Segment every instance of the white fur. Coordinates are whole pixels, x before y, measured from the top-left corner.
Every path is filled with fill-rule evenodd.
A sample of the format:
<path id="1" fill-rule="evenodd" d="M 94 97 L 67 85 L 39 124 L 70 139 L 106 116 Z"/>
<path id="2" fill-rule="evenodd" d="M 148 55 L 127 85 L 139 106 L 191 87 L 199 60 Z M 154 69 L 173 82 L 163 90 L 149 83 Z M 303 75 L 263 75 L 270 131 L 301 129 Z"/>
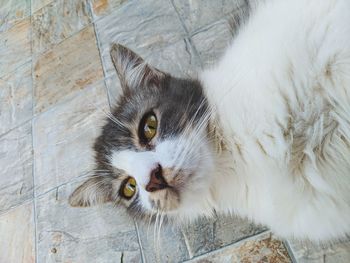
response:
<path id="1" fill-rule="evenodd" d="M 220 122 L 226 142 L 231 151 L 221 157 L 211 190 L 215 201 L 214 208 L 220 211 L 237 214 L 266 225 L 282 237 L 292 237 L 320 241 L 343 237 L 350 232 L 350 0 L 269 0 L 260 2 L 255 9 L 249 21 L 243 27 L 217 66 L 203 73 L 201 79 L 210 102 Z M 291 110 L 293 112 L 292 123 L 295 129 L 304 129 L 306 140 L 301 152 L 305 155 L 304 165 L 298 170 L 291 170 L 292 154 L 292 146 L 295 134 L 284 135 L 282 127 L 288 130 Z M 315 150 L 318 145 L 323 145 L 324 159 L 321 160 Z M 311 124 L 301 125 L 306 120 L 311 120 Z"/>
<path id="2" fill-rule="evenodd" d="M 180 137 L 156 141 L 154 151 L 138 152 L 127 150 L 113 153 L 111 157 L 112 165 L 135 177 L 138 185 L 140 202 L 146 209 L 152 209 L 150 200 L 153 194 L 146 191 L 145 187 L 149 180 L 151 171 L 159 164 L 164 168 L 185 170 L 184 177 L 185 187 L 181 188 L 179 205 L 175 210 L 167 211 L 168 215 L 185 220 L 192 220 L 201 215 L 211 215 L 214 210 L 224 213 L 236 214 L 266 225 L 282 237 L 322 241 L 342 238 L 350 233 L 350 0 L 265 0 L 257 3 L 248 22 L 243 26 L 219 63 L 213 68 L 202 73 L 200 78 L 211 106 L 212 121 L 219 122 L 219 138 L 223 137 L 224 147 L 220 148 L 217 143 L 206 140 L 207 115 L 196 128 L 190 125 Z"/>

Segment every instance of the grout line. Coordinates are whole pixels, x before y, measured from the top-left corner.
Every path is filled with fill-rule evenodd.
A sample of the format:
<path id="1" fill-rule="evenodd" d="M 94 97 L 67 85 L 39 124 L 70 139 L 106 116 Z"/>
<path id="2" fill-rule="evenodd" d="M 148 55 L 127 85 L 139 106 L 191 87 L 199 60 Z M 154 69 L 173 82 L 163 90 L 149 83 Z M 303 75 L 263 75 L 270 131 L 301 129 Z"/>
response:
<path id="1" fill-rule="evenodd" d="M 107 86 L 106 79 L 107 79 L 105 66 L 103 62 L 101 48 L 100 41 L 98 35 L 96 24 L 94 20 L 93 19 L 93 13 L 91 4 L 92 4 L 89 0 L 88 7 L 93 23 L 92 21 L 93 30 L 94 28 L 95 39 L 96 45 L 99 53 L 100 63 L 101 64 L 104 78 L 104 85 L 110 110 L 112 110 L 111 106 L 111 102 L 110 97 L 109 90 Z"/>
<path id="2" fill-rule="evenodd" d="M 290 245 L 288 240 L 284 240 L 286 241 L 283 241 L 283 243 L 287 250 L 289 256 L 292 262 L 293 263 L 297 263 L 297 261 L 294 254 L 292 249 Z"/>
<path id="3" fill-rule="evenodd" d="M 52 46 L 49 46 L 48 48 L 38 51 L 40 52 L 35 52 L 35 56 L 37 57 L 42 56 L 51 51 L 56 47 L 65 41 L 73 37 L 81 32 L 90 26 L 92 26 L 94 22 L 93 16 L 91 11 L 89 3 L 88 2 L 88 7 L 87 7 L 89 12 L 88 17 L 90 21 L 85 25 L 83 27 L 72 33 L 72 35 L 68 36 L 69 37 L 63 39 L 56 43 L 52 43 Z M 52 1 L 35 12 L 33 14 L 31 17 L 32 18 L 35 13 L 36 13 L 43 8 L 55 2 L 53 1 Z M 33 52 L 32 54 L 34 54 Z"/>
<path id="4" fill-rule="evenodd" d="M 204 25 L 198 28 L 192 32 L 190 36 L 191 38 L 201 33 L 208 31 L 217 25 L 226 21 L 228 20 L 226 19 L 230 17 L 230 13 L 229 15 L 223 17 L 209 24 Z"/>
<path id="5" fill-rule="evenodd" d="M 33 108 L 33 114 L 32 119 L 35 119 L 56 109 L 56 108 L 66 104 L 78 97 L 88 93 L 91 90 L 96 87 L 96 85 L 105 80 L 103 79 L 99 79 L 94 82 L 93 83 L 86 86 L 82 89 L 80 89 L 65 97 L 54 104 L 49 106 L 46 108 L 41 112 L 35 113 Z M 2 136 L 1 134 L 0 137 Z"/>
<path id="6" fill-rule="evenodd" d="M 100 20 L 112 14 L 112 12 L 110 13 L 105 14 L 104 16 L 98 17 L 95 18 L 93 14 L 91 3 L 91 1 L 88 1 L 88 7 L 90 18 L 90 22 L 88 23 L 80 29 L 72 34 L 72 35 L 54 44 L 50 47 L 35 54 L 36 56 L 40 56 L 45 54 L 47 53 L 55 47 L 63 42 L 68 39 L 74 36 L 82 31 L 86 28 L 91 25 L 95 28 L 94 24 Z M 51 0 L 51 1 L 40 8 L 34 12 L 31 11 L 31 16 L 32 16 L 39 11 L 44 8 L 53 3 L 54 3 L 54 0 Z M 95 33 L 96 35 L 96 30 Z M 32 1 L 34 0 L 30 0 Z"/>
<path id="7" fill-rule="evenodd" d="M 0 135 L 0 140 L 3 136 L 4 137 L 13 131 L 21 127 L 21 126 L 25 126 L 23 125 L 30 123 L 32 118 L 30 119 L 28 119 L 11 128 L 5 132 L 1 134 Z"/>
<path id="8" fill-rule="evenodd" d="M 175 12 L 176 13 L 179 20 L 187 36 L 190 36 L 189 31 L 185 24 L 185 22 L 184 22 L 173 1 L 174 0 L 169 0 L 169 1 L 173 8 Z"/>
<path id="9" fill-rule="evenodd" d="M 141 261 L 142 263 L 146 263 L 145 257 L 142 245 L 140 236 L 139 229 L 137 222 L 134 219 L 134 223 L 136 230 L 138 240 L 141 256 Z"/>
<path id="10" fill-rule="evenodd" d="M 234 11 L 226 14 L 222 17 L 221 18 L 204 25 L 192 32 L 189 32 L 179 12 L 174 3 L 174 0 L 169 0 L 173 7 L 180 21 L 183 28 L 187 35 L 188 41 L 188 42 L 192 48 L 192 53 L 193 51 L 194 56 L 198 58 L 200 65 L 203 70 L 204 66 L 204 63 L 201 56 L 200 56 L 195 44 L 192 41 L 192 37 L 196 35 L 197 34 L 209 29 L 213 26 L 221 21 L 226 20 L 233 13 L 239 13 L 247 7 L 247 0 L 244 0 L 244 3 L 240 5 L 237 5 Z"/>
<path id="11" fill-rule="evenodd" d="M 4 30 L 0 32 L 0 34 L 10 31 L 11 29 L 19 23 L 23 22 L 23 20 L 30 18 L 31 14 L 31 10 L 28 11 L 30 12 L 26 15 L 20 18 L 15 19 L 15 21 L 10 23 L 11 25 L 8 24 L 6 20 L 6 19 L 9 15 L 9 13 L 6 14 L 8 15 L 2 16 L 0 17 L 5 20 L 0 21 L 2 22 L 1 26 L 4 26 Z M 31 2 L 29 2 L 29 5 L 31 5 Z M 31 9 L 31 6 L 29 6 L 29 9 Z"/>
<path id="12" fill-rule="evenodd" d="M 35 170 L 35 163 L 34 138 L 34 119 L 32 119 L 32 161 L 32 169 L 33 187 L 33 198 L 34 196 L 33 203 L 34 214 L 35 234 L 35 254 L 36 252 L 35 259 L 36 259 L 35 262 L 38 263 L 38 246 L 37 242 L 38 240 L 37 221 L 37 205 L 36 200 L 37 202 L 36 193 L 36 189 Z"/>
<path id="13" fill-rule="evenodd" d="M 203 62 L 200 56 L 198 51 L 192 41 L 192 39 L 188 29 L 180 14 L 173 1 L 174 0 L 169 0 L 175 12 L 176 13 L 179 20 L 186 34 L 186 36 L 188 39 L 188 43 L 189 43 L 191 47 L 195 57 L 199 60 L 201 68 L 203 68 Z"/>
<path id="14" fill-rule="evenodd" d="M 32 6 L 32 0 L 30 2 L 30 38 L 31 60 L 31 77 L 32 99 L 32 116 L 31 121 L 32 153 L 32 169 L 33 191 L 33 203 L 34 225 L 34 243 L 35 241 L 34 247 L 35 253 L 34 258 L 35 256 L 35 262 L 38 263 L 38 234 L 37 227 L 38 229 L 37 218 L 37 213 L 36 192 L 35 167 L 35 157 L 34 144 L 35 146 L 34 139 L 34 107 L 35 103 L 34 102 L 35 98 L 34 91 L 34 80 L 33 75 L 34 77 L 33 66 L 33 30 L 32 23 L 33 25 Z"/>
<path id="15" fill-rule="evenodd" d="M 252 240 L 254 240 L 268 233 L 271 233 L 270 230 L 263 230 L 263 231 L 251 236 L 245 237 L 233 243 L 229 244 L 226 245 L 214 250 L 202 254 L 194 257 L 188 260 L 182 261 L 185 262 L 190 262 L 195 259 L 198 259 L 206 257 L 212 255 L 216 253 L 224 250 L 229 247 L 238 247 L 244 243 L 245 242 Z"/>
<path id="16" fill-rule="evenodd" d="M 193 252 L 192 252 L 190 244 L 187 236 L 183 230 L 182 226 L 180 229 L 180 230 L 184 238 L 185 243 L 187 250 L 189 258 L 190 259 L 192 259 L 194 256 Z"/>
<path id="17" fill-rule="evenodd" d="M 27 199 L 19 203 L 7 208 L 7 209 L 0 211 L 0 217 L 22 206 L 24 206 L 30 203 L 35 199 L 33 198 L 31 199 Z"/>
<path id="18" fill-rule="evenodd" d="M 35 55 L 36 59 L 37 57 L 41 57 L 45 55 L 61 44 L 65 41 L 69 39 L 70 39 L 78 34 L 87 28 L 92 25 L 92 22 L 91 22 L 87 24 L 80 29 L 75 32 L 71 35 L 66 38 L 63 39 L 56 43 L 53 43 L 52 46 L 51 46 L 46 49 L 44 49 L 38 52 L 33 53 L 32 55 Z"/>
<path id="19" fill-rule="evenodd" d="M 6 82 L 7 84 L 8 82 L 4 80 L 4 77 L 7 76 L 13 75 L 13 74 L 23 66 L 24 66 L 28 63 L 30 63 L 32 59 L 30 58 L 28 58 L 28 59 L 24 61 L 24 62 L 17 66 L 13 69 L 6 73 L 4 73 L 0 75 L 0 79 Z"/>
<path id="20" fill-rule="evenodd" d="M 52 5 L 50 4 L 54 3 L 54 0 L 51 0 L 51 1 L 45 4 L 41 7 L 38 9 L 34 11 L 31 6 L 31 14 L 32 16 L 35 12 L 36 13 L 42 9 L 48 6 L 48 5 Z M 31 0 L 31 5 L 33 1 L 34 0 Z"/>

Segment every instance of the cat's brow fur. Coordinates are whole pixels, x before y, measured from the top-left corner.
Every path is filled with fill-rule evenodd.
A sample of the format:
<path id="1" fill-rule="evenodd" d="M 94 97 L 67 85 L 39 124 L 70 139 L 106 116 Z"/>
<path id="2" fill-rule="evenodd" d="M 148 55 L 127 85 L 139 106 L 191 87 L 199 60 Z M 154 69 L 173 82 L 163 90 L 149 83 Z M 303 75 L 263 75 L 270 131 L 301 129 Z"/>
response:
<path id="1" fill-rule="evenodd" d="M 210 216 L 213 212 L 237 214 L 268 226 L 280 236 L 319 241 L 327 241 L 346 237 L 350 231 L 350 2 L 346 0 L 265 0 L 252 3 L 248 20 L 241 20 L 232 26 L 241 25 L 231 45 L 217 65 L 201 73 L 198 81 L 174 78 L 150 66 L 135 53 L 120 45 L 113 46 L 111 50 L 112 59 L 123 87 L 123 94 L 113 112 L 114 120 L 109 120 L 95 144 L 96 160 L 96 176 L 101 179 L 96 188 L 96 179 L 91 179 L 73 193 L 70 200 L 73 205 L 89 205 L 95 202 L 113 201 L 124 204 L 134 217 L 144 217 L 160 210 L 167 218 L 182 221 L 190 221 L 200 216 Z M 146 146 L 140 143 L 137 132 L 140 120 L 151 109 L 160 121 L 156 137 Z M 165 179 L 171 184 L 168 189 L 149 193 L 144 189 L 155 163 L 161 163 Z M 119 182 L 129 176 L 135 177 L 138 184 L 137 193 L 131 200 L 125 200 L 118 195 Z M 107 171 L 100 177 L 98 171 Z"/>

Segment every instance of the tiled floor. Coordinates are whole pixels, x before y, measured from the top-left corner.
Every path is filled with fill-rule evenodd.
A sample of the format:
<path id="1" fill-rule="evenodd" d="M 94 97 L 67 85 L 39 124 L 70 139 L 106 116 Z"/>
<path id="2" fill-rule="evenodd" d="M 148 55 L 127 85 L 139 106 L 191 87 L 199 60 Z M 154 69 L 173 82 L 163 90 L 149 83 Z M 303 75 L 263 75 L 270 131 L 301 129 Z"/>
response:
<path id="1" fill-rule="evenodd" d="M 291 241 L 281 242 L 266 229 L 237 218 L 219 217 L 209 220 L 204 219 L 180 229 L 164 227 L 158 236 L 151 227 L 138 224 L 110 205 L 86 209 L 71 208 L 67 203 L 67 197 L 80 181 L 79 177 L 90 170 L 92 162 L 91 144 L 100 130 L 104 113 L 114 102 L 120 91 L 119 84 L 109 58 L 109 48 L 112 42 L 120 42 L 138 52 L 152 64 L 177 76 L 195 76 L 197 70 L 216 61 L 232 37 L 231 18 L 238 9 L 247 7 L 243 0 L 29 0 L 0 0 L 0 219 L 0 263 L 35 262 L 172 262 L 350 262 L 350 242 L 337 243 L 327 247 L 316 247 Z"/>

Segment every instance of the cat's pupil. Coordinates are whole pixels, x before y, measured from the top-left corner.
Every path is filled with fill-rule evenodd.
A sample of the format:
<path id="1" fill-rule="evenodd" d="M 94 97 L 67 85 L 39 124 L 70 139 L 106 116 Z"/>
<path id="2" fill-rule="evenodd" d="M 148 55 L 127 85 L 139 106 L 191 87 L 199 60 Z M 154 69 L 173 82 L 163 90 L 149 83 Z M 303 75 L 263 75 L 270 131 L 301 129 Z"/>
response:
<path id="1" fill-rule="evenodd" d="M 147 142 L 148 142 L 156 135 L 157 129 L 157 121 L 156 116 L 152 113 L 148 113 L 141 121 L 141 125 L 143 125 L 143 132 L 144 133 L 140 134 L 141 139 Z"/>
<path id="2" fill-rule="evenodd" d="M 122 190 L 123 196 L 127 198 L 131 198 L 135 193 L 136 189 L 136 182 L 134 178 L 130 177 L 126 180 L 126 182 L 123 187 L 122 185 Z"/>

